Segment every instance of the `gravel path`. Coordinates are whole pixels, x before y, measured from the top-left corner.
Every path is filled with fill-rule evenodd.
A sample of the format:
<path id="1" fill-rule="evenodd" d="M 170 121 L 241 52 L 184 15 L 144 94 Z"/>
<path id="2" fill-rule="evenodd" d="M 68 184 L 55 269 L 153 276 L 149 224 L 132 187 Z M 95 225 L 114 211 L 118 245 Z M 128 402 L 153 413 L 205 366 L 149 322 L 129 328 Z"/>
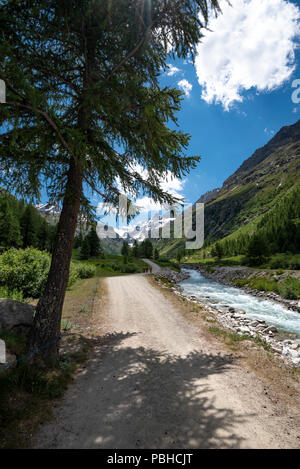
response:
<path id="1" fill-rule="evenodd" d="M 246 448 L 299 448 L 299 438 L 289 429 L 287 416 L 279 415 L 255 375 L 248 372 L 221 349 L 217 351 L 215 343 L 211 343 L 198 328 L 192 325 L 181 315 L 179 307 L 169 299 L 143 275 L 105 278 L 108 298 L 106 311 L 99 311 L 99 323 L 104 327 L 107 334 L 84 370 L 70 387 L 54 411 L 55 416 L 52 422 L 42 427 L 35 441 L 36 448 Z"/>

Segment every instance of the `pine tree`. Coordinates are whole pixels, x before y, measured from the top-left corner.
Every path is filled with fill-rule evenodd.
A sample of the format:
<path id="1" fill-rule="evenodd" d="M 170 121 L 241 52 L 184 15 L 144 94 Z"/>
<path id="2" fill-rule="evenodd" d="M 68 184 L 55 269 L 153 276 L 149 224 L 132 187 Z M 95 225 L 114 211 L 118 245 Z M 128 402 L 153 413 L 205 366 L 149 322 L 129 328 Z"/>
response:
<path id="1" fill-rule="evenodd" d="M 22 243 L 22 240 L 20 231 L 20 227 L 18 219 L 12 208 L 11 200 L 7 196 L 1 197 L 0 206 L 0 245 L 7 248 L 14 247 L 20 247 Z"/>
<path id="2" fill-rule="evenodd" d="M 248 246 L 247 252 L 247 256 L 250 264 L 255 265 L 259 265 L 263 264 L 266 260 L 269 254 L 269 248 L 268 243 L 264 235 L 262 234 L 255 234 L 251 239 Z"/>
<path id="3" fill-rule="evenodd" d="M 35 215 L 34 209 L 31 205 L 27 205 L 21 217 L 20 223 L 21 227 L 21 232 L 23 240 L 23 246 L 24 248 L 32 246 L 32 247 L 36 247 L 38 243 L 38 234 L 37 219 Z"/>
<path id="4" fill-rule="evenodd" d="M 40 221 L 39 226 L 37 232 L 38 248 L 41 250 L 49 250 L 50 248 L 50 239 L 49 226 L 47 222 L 43 217 Z"/>
<path id="5" fill-rule="evenodd" d="M 153 252 L 153 246 L 151 241 L 147 237 L 141 244 L 140 248 L 142 257 L 144 257 L 150 259 L 152 258 Z"/>
<path id="6" fill-rule="evenodd" d="M 157 248 L 155 248 L 154 251 L 153 256 L 154 260 L 159 260 L 159 252 Z"/>
<path id="7" fill-rule="evenodd" d="M 123 244 L 121 250 L 121 254 L 124 256 L 128 257 L 129 250 L 128 243 L 125 241 L 123 241 Z"/>
<path id="8" fill-rule="evenodd" d="M 76 236 L 75 236 L 73 245 L 74 249 L 77 249 L 81 247 L 82 246 L 83 238 L 84 238 L 82 233 L 80 230 L 80 233 Z"/>
<path id="9" fill-rule="evenodd" d="M 97 257 L 101 255 L 102 253 L 102 251 L 100 241 L 95 228 L 93 227 L 90 231 L 88 235 L 88 237 L 90 248 L 90 255 L 94 257 Z"/>
<path id="10" fill-rule="evenodd" d="M 5 187 L 12 186 L 16 192 L 32 197 L 38 197 L 43 183 L 54 198 L 62 200 L 62 209 L 53 248 L 51 265 L 45 290 L 38 303 L 30 338 L 30 350 L 38 349 L 50 342 L 54 344 L 42 350 L 39 357 L 45 361 L 58 356 L 58 346 L 54 339 L 60 336 L 61 315 L 67 283 L 75 231 L 80 207 L 88 210 L 90 206 L 84 191 L 92 189 L 108 202 L 117 203 L 120 185 L 128 192 L 137 194 L 142 190 L 159 202 L 174 204 L 178 199 L 161 188 L 160 180 L 169 174 L 180 178 L 196 166 L 199 158 L 184 155 L 190 139 L 187 134 L 168 126 L 169 121 L 176 121 L 176 113 L 180 108 L 183 94 L 177 89 L 160 86 L 159 74 L 168 67 L 169 54 L 185 59 L 188 55 L 193 59 L 211 10 L 219 11 L 218 0 L 153 0 L 146 2 L 139 0 L 105 0 L 98 2 L 91 0 L 31 0 L 4 0 L 1 4 L 0 26 L 1 34 L 0 61 L 1 65 L 0 78 L 5 81 L 7 92 L 6 103 L 0 106 L 0 118 L 2 126 L 0 163 L 1 167 L 0 184 Z M 133 169 L 138 161 L 149 173 L 149 179 Z M 116 152 L 115 142 L 122 142 L 123 154 Z"/>
<path id="11" fill-rule="evenodd" d="M 215 254 L 218 259 L 222 259 L 223 255 L 224 255 L 224 251 L 222 245 L 218 242 L 217 244 L 216 242 L 215 249 Z"/>
<path id="12" fill-rule="evenodd" d="M 80 253 L 81 259 L 85 260 L 89 258 L 91 254 L 91 249 L 90 242 L 88 236 L 85 236 L 84 240 L 83 240 Z"/>
<path id="13" fill-rule="evenodd" d="M 134 258 L 138 258 L 139 256 L 139 251 L 138 244 L 137 240 L 134 240 L 132 252 Z"/>

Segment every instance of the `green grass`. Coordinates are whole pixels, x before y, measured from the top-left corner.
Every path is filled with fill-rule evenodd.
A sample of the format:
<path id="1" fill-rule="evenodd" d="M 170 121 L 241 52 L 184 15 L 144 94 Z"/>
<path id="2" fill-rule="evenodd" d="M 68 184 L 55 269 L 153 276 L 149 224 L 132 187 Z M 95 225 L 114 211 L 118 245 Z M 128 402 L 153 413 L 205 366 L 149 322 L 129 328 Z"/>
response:
<path id="1" fill-rule="evenodd" d="M 276 269 L 300 270 L 300 253 L 278 253 L 278 254 L 271 256 L 266 263 L 261 266 L 261 268 Z"/>
<path id="2" fill-rule="evenodd" d="M 259 337 L 255 338 L 245 334 L 241 335 L 238 334 L 233 332 L 229 332 L 216 326 L 210 326 L 208 330 L 212 334 L 217 337 L 222 338 L 229 347 L 233 348 L 239 343 L 245 341 L 250 341 L 262 347 L 266 350 L 270 352 L 272 351 L 272 349 L 269 344 L 264 343 Z"/>
<path id="3" fill-rule="evenodd" d="M 179 272 L 180 270 L 180 268 L 178 264 L 175 260 L 161 258 L 161 259 L 153 261 L 155 262 L 155 263 L 159 265 L 159 266 L 165 268 L 163 267 L 169 268 L 175 271 Z"/>
<path id="4" fill-rule="evenodd" d="M 124 275 L 132 273 L 141 273 L 147 265 L 143 260 L 136 258 L 128 258 L 127 264 L 124 264 L 123 256 L 119 255 L 110 254 L 106 254 L 104 258 L 91 258 L 87 260 L 80 260 L 80 250 L 73 250 L 72 260 L 74 263 L 79 262 L 96 267 L 95 276 L 100 277 L 108 277 L 115 276 Z"/>
<path id="5" fill-rule="evenodd" d="M 231 266 L 240 265 L 243 263 L 244 257 L 243 255 L 232 257 L 219 259 L 215 257 L 213 258 L 206 258 L 204 259 L 199 256 L 199 258 L 196 254 L 192 256 L 184 259 L 182 263 L 190 264 L 194 264 L 192 263 L 198 264 L 205 267 L 208 266 Z"/>
<path id="6" fill-rule="evenodd" d="M 255 290 L 266 292 L 274 292 L 278 294 L 283 298 L 293 300 L 300 298 L 300 280 L 289 276 L 283 280 L 278 280 L 264 277 L 260 277 L 240 280 L 240 279 L 233 280 L 234 284 L 239 287 L 247 286 Z"/>
<path id="7" fill-rule="evenodd" d="M 92 345 L 85 337 L 78 337 L 80 351 L 64 355 L 59 364 L 46 370 L 37 369 L 29 366 L 26 360 L 22 361 L 11 367 L 0 371 L 0 449 L 6 448 L 11 449 L 26 447 L 34 430 L 51 415 L 51 400 L 61 397 L 72 379 L 74 371 L 86 360 Z M 7 350 L 18 358 L 26 353 L 26 342 L 24 337 L 7 331 L 0 331 L 0 338 L 5 340 Z"/>

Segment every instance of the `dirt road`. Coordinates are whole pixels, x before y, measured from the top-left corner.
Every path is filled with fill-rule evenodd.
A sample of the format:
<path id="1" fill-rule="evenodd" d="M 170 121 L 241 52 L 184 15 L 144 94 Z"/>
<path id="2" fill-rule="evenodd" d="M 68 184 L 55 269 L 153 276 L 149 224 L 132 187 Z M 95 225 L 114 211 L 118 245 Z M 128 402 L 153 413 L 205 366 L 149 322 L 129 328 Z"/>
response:
<path id="1" fill-rule="evenodd" d="M 105 324 L 106 336 L 85 369 L 71 386 L 55 411 L 55 419 L 49 424 L 43 426 L 35 442 L 36 448 L 243 448 L 299 448 L 299 439 L 289 430 L 288 416 L 275 416 L 276 413 L 259 380 L 245 369 L 223 350 L 216 349 L 216 345 L 183 317 L 178 306 L 161 292 L 145 275 L 105 278 L 108 297 L 107 311 L 99 311 L 99 321 Z"/>

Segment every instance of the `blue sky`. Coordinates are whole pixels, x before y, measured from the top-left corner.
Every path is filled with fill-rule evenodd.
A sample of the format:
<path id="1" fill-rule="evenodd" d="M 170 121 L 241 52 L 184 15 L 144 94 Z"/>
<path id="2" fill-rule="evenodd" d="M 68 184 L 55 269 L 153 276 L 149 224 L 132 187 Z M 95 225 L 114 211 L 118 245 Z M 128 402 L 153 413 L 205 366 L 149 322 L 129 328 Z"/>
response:
<path id="1" fill-rule="evenodd" d="M 226 178 L 230 175 L 259 147 L 267 143 L 282 126 L 289 125 L 300 119 L 300 106 L 292 102 L 292 82 L 300 77 L 299 25 L 296 6 L 300 6 L 300 2 L 279 0 L 232 0 L 232 8 L 224 7 L 224 15 L 214 23 L 214 31 L 208 33 L 198 48 L 198 55 L 195 66 L 188 60 L 169 61 L 170 67 L 169 71 L 161 76 L 162 85 L 176 86 L 186 90 L 186 94 L 178 122 L 180 128 L 189 133 L 191 138 L 188 154 L 203 156 L 198 166 L 185 180 L 183 192 L 187 202 L 194 202 L 201 195 L 207 191 L 221 186 Z M 222 78 L 224 59 L 228 62 L 226 72 L 230 74 L 231 79 Z M 207 87 L 211 87 L 209 96 L 203 97 Z M 235 36 L 237 30 L 240 40 L 238 43 Z M 246 4 L 246 16 L 241 15 L 241 10 L 245 11 Z M 239 101 L 235 100 L 237 92 Z M 227 32 L 224 38 L 224 28 Z M 197 73 L 200 69 L 200 79 Z"/>
<path id="2" fill-rule="evenodd" d="M 183 196 L 186 203 L 193 203 L 205 192 L 222 186 L 223 182 L 258 148 L 266 144 L 281 127 L 295 123 L 300 117 L 300 105 L 292 102 L 292 95 L 295 90 L 292 86 L 293 81 L 300 78 L 300 2 L 292 0 L 231 0 L 231 6 L 224 0 L 220 0 L 223 14 L 216 19 L 211 17 L 209 26 L 211 31 L 207 31 L 202 41 L 198 46 L 195 64 L 188 58 L 184 60 L 168 61 L 169 68 L 160 76 L 161 85 L 179 88 L 185 92 L 182 108 L 178 115 L 178 127 L 192 136 L 187 155 L 201 155 L 202 158 L 197 168 L 182 180 L 169 180 L 163 183 L 164 188 L 177 195 Z M 147 218 L 149 209 L 156 207 L 148 197 L 137 199 L 137 205 L 144 208 L 143 213 L 131 223 L 136 224 Z M 113 221 L 109 216 L 108 224 Z"/>

